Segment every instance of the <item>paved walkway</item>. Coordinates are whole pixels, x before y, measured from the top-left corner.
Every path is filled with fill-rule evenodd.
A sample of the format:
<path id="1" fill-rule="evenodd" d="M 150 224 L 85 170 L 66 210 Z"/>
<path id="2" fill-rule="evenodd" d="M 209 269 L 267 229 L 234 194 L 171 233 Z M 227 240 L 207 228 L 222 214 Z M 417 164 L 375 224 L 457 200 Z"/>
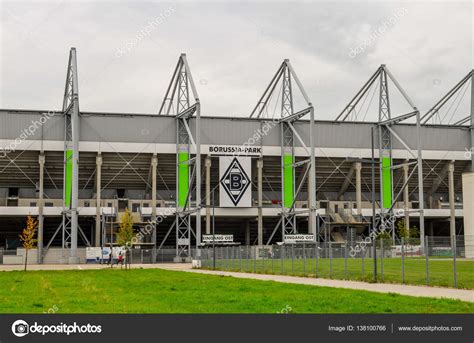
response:
<path id="1" fill-rule="evenodd" d="M 273 281 L 287 283 L 340 288 L 371 291 L 382 293 L 397 293 L 403 295 L 422 297 L 447 298 L 456 299 L 464 301 L 474 302 L 474 290 L 468 290 L 448 288 L 420 286 L 393 284 L 369 283 L 356 281 L 338 280 L 277 275 L 258 274 L 208 270 L 192 269 L 190 264 L 171 264 L 133 264 L 132 269 L 142 268 L 145 269 L 161 269 L 215 275 L 221 275 L 266 281 Z M 28 270 L 89 270 L 111 268 L 107 265 L 93 264 L 79 264 L 77 265 L 29 265 Z M 19 265 L 0 265 L 0 271 L 23 270 L 23 266 Z M 113 268 L 118 268 L 115 264 Z"/>
<path id="2" fill-rule="evenodd" d="M 421 286 L 382 283 L 370 283 L 355 281 L 314 278 L 289 276 L 232 272 L 193 269 L 188 265 L 163 264 L 157 267 L 169 270 L 174 270 L 215 275 L 221 275 L 259 280 L 308 285 L 316 286 L 333 287 L 358 290 L 363 290 L 384 293 L 397 293 L 403 295 L 422 297 L 447 298 L 456 299 L 464 301 L 474 302 L 474 290 L 469 290 L 448 288 Z"/>

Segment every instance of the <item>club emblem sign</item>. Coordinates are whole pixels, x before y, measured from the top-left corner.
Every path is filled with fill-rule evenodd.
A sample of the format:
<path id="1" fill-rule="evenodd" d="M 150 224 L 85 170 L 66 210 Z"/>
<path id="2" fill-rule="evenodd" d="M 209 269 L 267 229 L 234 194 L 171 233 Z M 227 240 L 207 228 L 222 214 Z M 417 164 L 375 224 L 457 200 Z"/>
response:
<path id="1" fill-rule="evenodd" d="M 220 207 L 251 207 L 251 186 L 250 188 L 251 180 L 249 176 L 251 174 L 251 159 L 248 157 L 225 157 L 223 156 L 219 158 L 220 169 Z"/>

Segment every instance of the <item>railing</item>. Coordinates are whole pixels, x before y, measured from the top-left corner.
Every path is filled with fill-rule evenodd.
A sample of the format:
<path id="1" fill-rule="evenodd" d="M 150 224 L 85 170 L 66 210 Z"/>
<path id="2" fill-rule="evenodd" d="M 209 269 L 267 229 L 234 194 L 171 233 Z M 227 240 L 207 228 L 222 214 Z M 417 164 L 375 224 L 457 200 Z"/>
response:
<path id="1" fill-rule="evenodd" d="M 369 237 L 354 244 L 328 242 L 285 245 L 276 245 L 263 247 L 253 246 L 238 246 L 216 247 L 215 251 L 211 248 L 204 248 L 201 252 L 201 268 L 246 272 L 290 275 L 299 276 L 394 283 L 474 289 L 474 236 L 457 236 L 455 237 L 428 237 L 423 248 L 418 238 L 408 239 L 397 239 L 394 245 L 391 239 L 371 241 Z"/>

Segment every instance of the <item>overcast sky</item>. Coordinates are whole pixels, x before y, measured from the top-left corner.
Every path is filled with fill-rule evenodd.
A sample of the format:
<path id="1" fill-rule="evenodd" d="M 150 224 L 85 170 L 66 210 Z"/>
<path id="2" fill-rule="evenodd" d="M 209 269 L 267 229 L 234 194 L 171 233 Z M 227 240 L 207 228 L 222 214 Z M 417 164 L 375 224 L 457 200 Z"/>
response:
<path id="1" fill-rule="evenodd" d="M 402 3 L 372 2 L 284 2 L 276 3 L 238 2 L 231 3 L 211 2 L 190 3 L 59 1 L 41 2 L 1 2 L 0 33 L 1 43 L 0 108 L 39 109 L 57 109 L 61 106 L 69 47 L 76 46 L 78 55 L 80 106 L 82 111 L 137 113 L 157 113 L 179 53 L 186 52 L 201 100 L 203 115 L 232 116 L 248 116 L 275 71 L 284 58 L 289 58 L 316 108 L 316 119 L 333 119 L 381 63 L 386 64 L 419 108 L 423 112 L 472 69 L 472 3 L 434 2 Z M 460 105 L 459 115 L 467 115 L 467 105 Z"/>

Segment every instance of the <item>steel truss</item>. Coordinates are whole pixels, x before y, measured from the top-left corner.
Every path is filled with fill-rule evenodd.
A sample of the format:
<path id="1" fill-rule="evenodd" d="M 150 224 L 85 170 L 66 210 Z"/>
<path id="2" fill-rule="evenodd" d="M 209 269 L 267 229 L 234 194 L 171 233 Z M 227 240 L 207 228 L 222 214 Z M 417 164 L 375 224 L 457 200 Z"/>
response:
<path id="1" fill-rule="evenodd" d="M 191 236 L 192 231 L 191 218 L 195 214 L 196 220 L 196 247 L 200 247 L 201 241 L 201 175 L 200 130 L 200 102 L 185 54 L 181 54 L 159 111 L 159 115 L 175 115 L 176 121 L 176 214 L 175 221 L 169 230 L 175 227 L 176 233 L 176 262 L 191 260 Z M 195 133 L 191 133 L 190 121 L 195 116 Z M 195 205 L 192 204 L 192 192 L 195 186 Z M 192 167 L 191 175 L 189 175 L 189 168 Z M 167 232 L 165 239 L 169 236 Z M 163 245 L 164 241 L 159 248 Z"/>
<path id="2" fill-rule="evenodd" d="M 457 126 L 469 126 L 471 137 L 471 145 L 469 153 L 471 157 L 471 167 L 470 171 L 474 173 L 474 70 L 472 70 L 463 78 L 440 99 L 421 119 L 423 125 L 430 124 L 438 124 L 442 125 L 445 124 Z M 470 82 L 471 93 L 470 96 L 470 114 L 457 121 L 452 124 L 443 120 L 447 115 L 442 119 L 439 113 L 440 111 L 445 105 L 451 99 L 459 104 L 462 100 L 468 88 Z"/>
<path id="3" fill-rule="evenodd" d="M 410 180 L 417 170 L 418 182 L 418 193 L 420 220 L 420 233 L 422 248 L 424 241 L 424 200 L 423 183 L 422 160 L 422 153 L 420 137 L 421 120 L 419 111 L 407 94 L 385 65 L 381 65 L 376 71 L 356 94 L 337 117 L 335 121 L 360 121 L 357 115 L 356 107 L 365 96 L 369 94 L 369 90 L 377 83 L 379 87 L 379 96 L 378 119 L 376 128 L 378 132 L 380 187 L 380 212 L 374 230 L 380 229 L 382 226 L 394 235 L 394 222 L 388 219 L 393 216 L 393 210 L 400 196 L 402 195 Z M 416 127 L 417 141 L 416 146 L 413 150 L 397 133 L 393 127 L 396 124 L 414 117 L 416 121 Z M 393 84 L 413 110 L 412 112 L 392 117 L 391 110 L 389 92 L 389 80 Z M 414 160 L 395 165 L 392 160 L 392 139 L 399 141 Z M 394 197 L 393 181 L 393 170 L 404 167 L 405 166 L 414 166 L 398 193 Z M 410 214 L 405 213 L 406 217 Z"/>
<path id="4" fill-rule="evenodd" d="M 281 167 L 282 189 L 282 201 L 280 218 L 266 244 L 269 244 L 280 226 L 283 240 L 285 235 L 297 233 L 296 214 L 308 212 L 308 232 L 316 235 L 316 186 L 314 135 L 314 107 L 288 59 L 285 59 L 280 66 L 250 115 L 250 118 L 268 118 L 268 107 L 277 85 L 281 84 L 281 103 L 280 112 L 276 118 L 274 113 L 271 119 L 280 125 L 281 138 Z M 308 114 L 310 115 L 310 140 L 308 148 L 293 124 Z M 296 211 L 295 202 L 306 179 L 308 179 L 308 209 Z M 293 103 L 293 82 L 297 87 L 308 106 L 304 109 L 295 113 Z M 308 155 L 307 159 L 297 163 L 295 159 L 295 145 L 296 141 L 302 146 Z M 295 189 L 295 168 L 305 166 L 301 172 L 305 174 Z"/>
<path id="5" fill-rule="evenodd" d="M 461 101 L 463 96 L 467 89 L 469 82 L 471 83 L 471 93 L 473 93 L 472 86 L 473 72 L 472 70 L 464 77 L 452 88 L 431 108 L 421 117 L 422 125 L 431 124 L 449 124 L 457 126 L 462 125 L 467 125 L 471 120 L 471 115 L 468 115 L 459 120 L 454 123 L 445 122 L 445 118 L 441 118 L 439 111 L 444 107 L 449 100 L 455 98 L 454 101 L 458 101 L 457 100 L 460 94 L 459 102 Z"/>
<path id="6" fill-rule="evenodd" d="M 62 233 L 62 249 L 69 249 L 69 263 L 77 263 L 79 260 L 77 254 L 78 232 L 87 246 L 91 245 L 83 231 L 78 224 L 78 173 L 79 151 L 79 106 L 78 77 L 76 49 L 71 47 L 69 56 L 63 101 L 62 111 L 64 116 L 64 162 L 63 191 L 64 207 L 62 213 L 62 221 L 52 236 L 45 249 L 46 252 L 57 235 L 60 230 Z"/>

